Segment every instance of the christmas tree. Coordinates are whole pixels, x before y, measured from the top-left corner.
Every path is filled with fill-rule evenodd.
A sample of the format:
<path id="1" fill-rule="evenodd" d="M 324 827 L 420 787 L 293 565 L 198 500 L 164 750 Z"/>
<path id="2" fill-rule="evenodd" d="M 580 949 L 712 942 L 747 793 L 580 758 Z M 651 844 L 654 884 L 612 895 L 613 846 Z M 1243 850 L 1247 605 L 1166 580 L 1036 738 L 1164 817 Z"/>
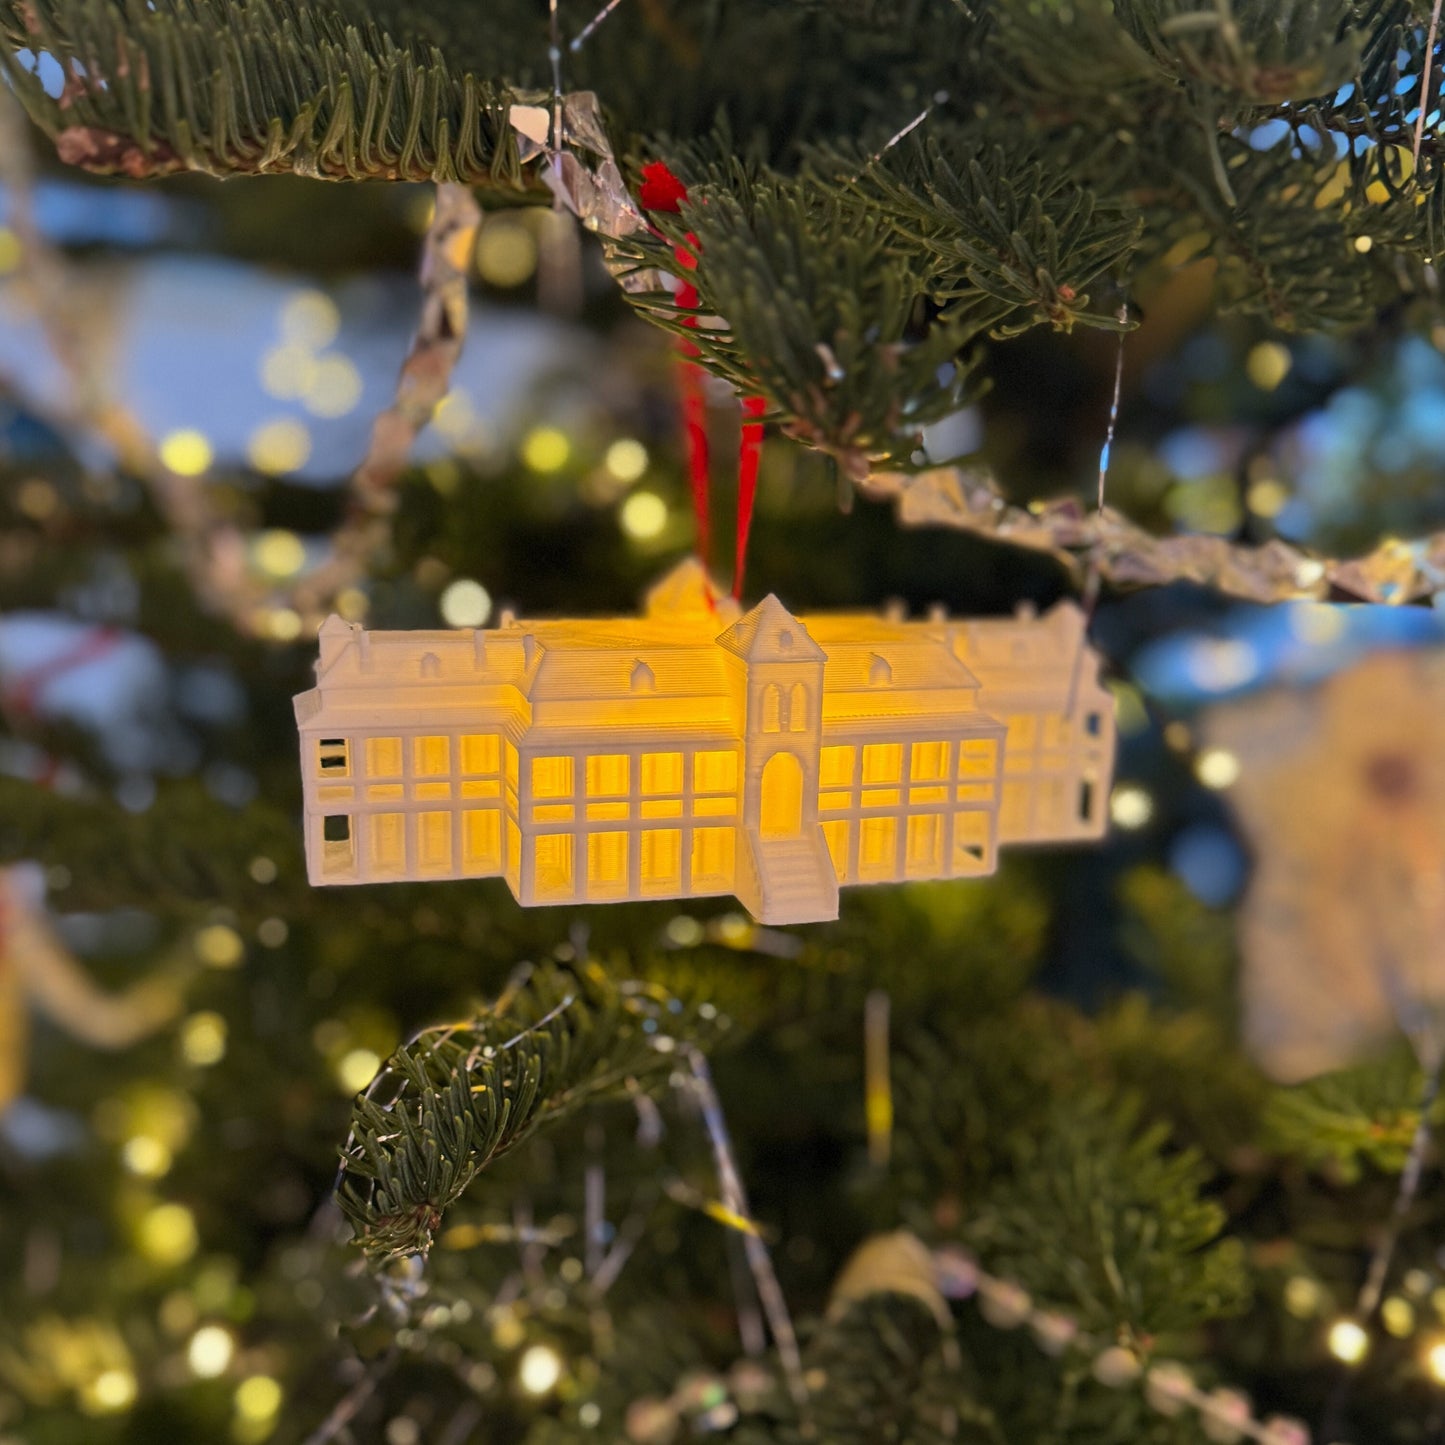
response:
<path id="1" fill-rule="evenodd" d="M 1422 1445 L 1445 1432 L 1445 1256 L 1439 1249 L 1445 815 L 1439 648 L 1445 515 L 1435 484 L 1445 431 L 1440 5 L 1421 0 L 433 0 L 5 0 L 0 145 L 0 1445 L 218 1440 L 409 1445 L 966 1442 L 970 1445 Z M 299 735 L 291 698 L 325 681 L 327 651 L 387 633 L 424 633 L 419 679 L 515 642 L 519 678 L 535 661 L 507 617 L 625 617 L 667 576 L 689 578 L 723 631 L 771 593 L 802 615 L 871 612 L 954 650 L 971 619 L 1072 617 L 1103 659 L 1120 749 L 1114 773 L 1067 774 L 1061 728 L 1088 687 L 1082 635 L 1043 671 L 1048 696 L 980 723 L 1001 801 L 1058 796 L 1113 826 L 1106 840 L 987 854 L 991 875 L 842 890 L 836 922 L 760 924 L 736 910 L 733 854 L 699 896 L 521 909 L 503 876 L 313 888 L 306 862 L 358 839 L 303 816 L 303 788 L 362 786 L 353 742 Z M 420 797 L 492 800 L 499 872 L 509 740 L 468 760 L 366 762 L 407 798 L 394 846 L 425 848 Z M 851 811 L 913 807 L 937 775 L 866 776 Z M 576 780 L 536 805 L 596 869 L 573 799 L 615 789 Z M 905 690 L 882 642 L 860 646 L 858 690 Z M 898 859 L 938 846 L 929 830 L 892 829 Z M 948 809 L 979 785 L 947 752 Z M 650 698 L 668 683 L 628 657 L 626 686 Z M 788 734 L 804 705 L 789 692 L 763 727 Z"/>

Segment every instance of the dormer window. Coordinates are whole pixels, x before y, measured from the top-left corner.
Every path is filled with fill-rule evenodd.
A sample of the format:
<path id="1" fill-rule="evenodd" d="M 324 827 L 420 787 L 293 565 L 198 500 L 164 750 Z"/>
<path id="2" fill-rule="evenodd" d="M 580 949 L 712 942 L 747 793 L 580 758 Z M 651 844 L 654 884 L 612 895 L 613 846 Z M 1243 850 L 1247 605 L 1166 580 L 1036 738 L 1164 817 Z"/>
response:
<path id="1" fill-rule="evenodd" d="M 870 657 L 868 681 L 870 686 L 885 686 L 892 682 L 892 668 L 887 659 L 876 653 Z"/>
<path id="2" fill-rule="evenodd" d="M 440 672 L 440 660 L 437 654 L 429 652 L 420 657 L 420 674 L 423 679 L 432 679 L 438 677 Z"/>
<path id="3" fill-rule="evenodd" d="M 319 739 L 318 748 L 318 762 L 321 775 L 328 777 L 346 777 L 349 771 L 349 764 L 347 740 L 342 738 Z"/>
<path id="4" fill-rule="evenodd" d="M 654 671 L 647 663 L 639 659 L 634 663 L 630 676 L 630 687 L 633 692 L 652 692 L 656 690 L 656 680 Z"/>

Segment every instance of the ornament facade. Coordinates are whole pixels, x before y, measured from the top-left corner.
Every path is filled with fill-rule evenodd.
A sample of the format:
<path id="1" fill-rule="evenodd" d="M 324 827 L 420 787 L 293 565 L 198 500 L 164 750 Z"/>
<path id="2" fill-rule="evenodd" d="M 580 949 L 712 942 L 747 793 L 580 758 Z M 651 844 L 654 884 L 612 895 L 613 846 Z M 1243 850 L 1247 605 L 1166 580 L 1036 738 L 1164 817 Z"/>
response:
<path id="1" fill-rule="evenodd" d="M 1113 754 L 1113 709 L 1076 607 L 1064 603 L 1042 617 L 958 621 L 852 614 L 795 617 L 772 595 L 744 615 L 687 562 L 652 591 L 643 618 L 529 621 L 505 615 L 497 629 L 373 633 L 333 617 L 322 628 L 316 687 L 296 698 L 304 781 L 308 872 L 316 885 L 503 875 L 523 905 L 735 894 L 759 921 L 778 924 L 836 918 L 840 885 L 988 875 L 1002 843 L 1084 840 L 1103 833 Z"/>

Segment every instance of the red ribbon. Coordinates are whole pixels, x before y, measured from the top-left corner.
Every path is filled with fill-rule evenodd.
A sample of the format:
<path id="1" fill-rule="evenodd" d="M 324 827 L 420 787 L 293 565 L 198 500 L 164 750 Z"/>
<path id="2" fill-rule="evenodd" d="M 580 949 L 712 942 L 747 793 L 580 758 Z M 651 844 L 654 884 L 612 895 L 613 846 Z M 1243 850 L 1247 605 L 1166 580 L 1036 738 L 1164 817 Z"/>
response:
<path id="1" fill-rule="evenodd" d="M 746 552 L 752 520 L 761 455 L 764 427 L 760 419 L 766 410 L 765 398 L 751 395 L 742 400 L 743 418 L 739 458 L 738 503 L 735 566 L 732 594 L 735 600 L 741 601 L 745 570 Z"/>

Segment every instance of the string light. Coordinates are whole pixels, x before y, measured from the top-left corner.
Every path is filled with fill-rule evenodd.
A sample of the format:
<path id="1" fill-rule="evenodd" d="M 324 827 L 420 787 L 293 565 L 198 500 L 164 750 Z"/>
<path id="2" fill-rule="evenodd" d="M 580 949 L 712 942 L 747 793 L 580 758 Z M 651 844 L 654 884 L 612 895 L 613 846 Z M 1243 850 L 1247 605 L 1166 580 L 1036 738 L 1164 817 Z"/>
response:
<path id="1" fill-rule="evenodd" d="M 239 1385 L 235 1393 L 235 1406 L 237 1414 L 244 1419 L 252 1421 L 262 1421 L 274 1418 L 279 1411 L 283 1400 L 283 1392 L 279 1383 L 269 1376 L 257 1375 L 248 1378 Z"/>
<path id="2" fill-rule="evenodd" d="M 1388 1333 L 1397 1338 L 1404 1338 L 1413 1333 L 1416 1324 L 1414 1307 L 1403 1297 L 1393 1296 L 1384 1301 L 1380 1311 L 1381 1322 Z"/>
<path id="3" fill-rule="evenodd" d="M 317 290 L 304 290 L 293 294 L 283 305 L 280 315 L 280 329 L 286 340 L 317 350 L 329 345 L 338 334 L 341 320 L 339 309 L 334 301 L 324 293 Z"/>
<path id="4" fill-rule="evenodd" d="M 530 1346 L 522 1355 L 519 1366 L 519 1380 L 524 1390 L 533 1395 L 544 1395 L 554 1388 L 561 1376 L 562 1370 L 562 1359 L 555 1350 L 544 1344 Z"/>
<path id="5" fill-rule="evenodd" d="M 305 424 L 296 418 L 278 418 L 261 424 L 251 433 L 247 446 L 248 460 L 255 469 L 268 475 L 279 475 L 295 471 L 305 464 L 311 453 L 311 435 Z"/>
<path id="6" fill-rule="evenodd" d="M 215 1012 L 203 1011 L 192 1015 L 185 1021 L 180 1030 L 180 1045 L 182 1053 L 187 1062 L 198 1067 L 206 1067 L 219 1062 L 226 1053 L 228 1028 L 223 1017 Z"/>
<path id="7" fill-rule="evenodd" d="M 1154 810 L 1153 799 L 1147 791 L 1135 784 L 1120 784 L 1113 789 L 1110 798 L 1110 813 L 1112 821 L 1121 828 L 1131 830 L 1142 828 L 1151 820 Z"/>
<path id="8" fill-rule="evenodd" d="M 646 448 L 637 440 L 629 438 L 619 438 L 609 446 L 604 458 L 604 467 L 619 482 L 631 483 L 640 479 L 647 470 L 649 458 Z"/>
<path id="9" fill-rule="evenodd" d="M 1330 1328 L 1327 1339 L 1327 1345 L 1331 1354 L 1344 1363 L 1353 1365 L 1362 1362 L 1369 1352 L 1370 1342 L 1366 1332 L 1356 1320 L 1344 1318 L 1335 1322 Z"/>
<path id="10" fill-rule="evenodd" d="M 1199 781 L 1211 789 L 1220 790 L 1229 788 L 1240 776 L 1241 766 L 1237 757 L 1226 749 L 1212 748 L 1200 753 L 1195 765 L 1195 774 Z"/>
<path id="11" fill-rule="evenodd" d="M 1246 356 L 1245 369 L 1249 380 L 1260 390 L 1271 391 L 1278 387 L 1288 374 L 1292 365 L 1292 357 L 1288 348 L 1276 342 L 1266 341 L 1255 345 Z"/>
<path id="12" fill-rule="evenodd" d="M 160 442 L 158 452 L 162 464 L 169 470 L 177 475 L 189 477 L 199 476 L 209 469 L 213 460 L 212 448 L 204 434 L 194 429 L 182 429 L 167 434 Z"/>
<path id="13" fill-rule="evenodd" d="M 619 520 L 624 533 L 632 539 L 643 541 L 655 539 L 664 531 L 668 518 L 667 507 L 663 500 L 654 493 L 643 491 L 634 493 L 626 499 L 621 508 Z"/>
<path id="14" fill-rule="evenodd" d="M 189 1209 L 179 1203 L 164 1203 L 152 1207 L 141 1218 L 137 1233 L 137 1243 L 142 1254 L 153 1263 L 167 1268 L 182 1264 L 195 1253 L 199 1242 L 194 1217 Z"/>
<path id="15" fill-rule="evenodd" d="M 232 928 L 223 924 L 214 924 L 202 928 L 195 936 L 194 945 L 197 956 L 207 966 L 220 969 L 230 969 L 239 965 L 244 955 L 244 946 L 239 934 Z"/>
<path id="16" fill-rule="evenodd" d="M 306 556 L 304 544 L 295 533 L 281 528 L 262 532 L 253 545 L 252 551 L 255 564 L 265 575 L 279 580 L 295 576 L 305 566 Z"/>
<path id="17" fill-rule="evenodd" d="M 343 416 L 353 410 L 361 400 L 363 388 L 360 372 L 349 358 L 337 354 L 319 358 L 302 398 L 305 408 L 318 417 L 332 419 Z"/>
<path id="18" fill-rule="evenodd" d="M 191 1372 L 199 1378 L 215 1378 L 223 1374 L 229 1366 L 234 1355 L 234 1340 L 230 1332 L 220 1325 L 211 1324 L 202 1327 L 192 1336 L 187 1348 L 187 1365 Z"/>
<path id="19" fill-rule="evenodd" d="M 313 382 L 316 366 L 316 357 L 307 348 L 294 344 L 286 344 L 272 348 L 263 354 L 259 369 L 262 388 L 271 396 L 279 400 L 296 400 L 301 398 Z"/>
<path id="20" fill-rule="evenodd" d="M 344 1092 L 351 1094 L 359 1093 L 371 1083 L 381 1065 L 381 1059 L 377 1053 L 367 1048 L 358 1048 L 349 1051 L 340 1058 L 335 1067 L 336 1077 Z"/>
<path id="21" fill-rule="evenodd" d="M 137 1384 L 135 1376 L 129 1369 L 113 1367 L 103 1371 L 92 1380 L 82 1393 L 82 1404 L 89 1414 L 119 1413 L 128 1409 L 137 1398 Z"/>
<path id="22" fill-rule="evenodd" d="M 571 455 L 571 445 L 566 435 L 555 427 L 539 427 L 530 432 L 523 440 L 520 451 L 522 461 L 532 471 L 542 473 L 557 472 L 566 465 Z"/>
<path id="23" fill-rule="evenodd" d="M 126 1140 L 121 1151 L 122 1163 L 129 1172 L 144 1178 L 160 1178 L 168 1172 L 173 1162 L 172 1150 L 161 1140 L 149 1135 L 141 1134 Z"/>
<path id="24" fill-rule="evenodd" d="M 1445 1340 L 1437 1337 L 1426 1349 L 1424 1357 L 1426 1369 L 1433 1380 L 1438 1384 L 1445 1385 Z"/>
<path id="25" fill-rule="evenodd" d="M 440 599 L 440 612 L 449 626 L 464 628 L 474 628 L 482 626 L 490 615 L 492 604 L 490 594 L 480 583 L 472 579 L 456 579 L 447 586 Z"/>

